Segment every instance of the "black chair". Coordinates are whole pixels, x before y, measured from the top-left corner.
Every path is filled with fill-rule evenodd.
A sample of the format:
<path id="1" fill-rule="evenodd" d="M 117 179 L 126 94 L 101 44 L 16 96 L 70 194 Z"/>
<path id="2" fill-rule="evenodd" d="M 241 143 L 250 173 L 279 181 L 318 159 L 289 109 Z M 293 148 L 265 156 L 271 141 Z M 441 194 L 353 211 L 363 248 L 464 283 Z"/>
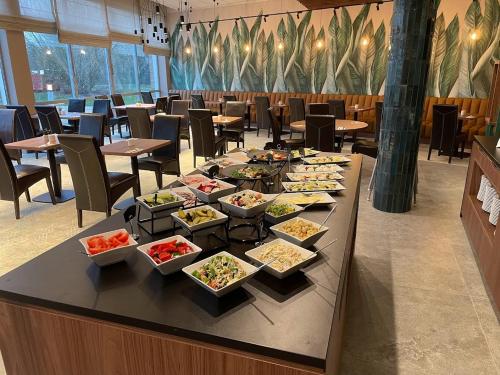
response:
<path id="1" fill-rule="evenodd" d="M 257 134 L 258 137 L 260 129 L 266 129 L 267 126 L 268 133 L 268 137 L 270 136 L 271 128 L 269 120 L 267 118 L 267 111 L 270 107 L 270 101 L 268 96 L 255 96 L 256 112 Z"/>
<path id="2" fill-rule="evenodd" d="M 340 99 L 336 99 L 334 100 L 330 100 L 328 101 L 329 109 L 329 113 L 330 115 L 334 115 L 337 119 L 346 119 L 345 101 Z"/>
<path id="3" fill-rule="evenodd" d="M 58 112 L 56 106 L 34 106 L 37 113 L 42 129 L 49 132 L 53 134 L 61 134 L 69 132 L 73 132 L 72 131 L 64 129 Z"/>
<path id="4" fill-rule="evenodd" d="M 167 111 L 166 112 L 167 114 L 171 114 L 171 110 L 172 102 L 176 100 L 182 100 L 181 95 L 177 94 L 169 94 L 168 99 Z"/>
<path id="5" fill-rule="evenodd" d="M 0 139 L 4 144 L 13 143 L 16 139 L 16 131 L 15 120 L 16 110 L 12 109 L 0 109 Z M 8 155 L 11 160 L 15 160 L 19 164 L 21 164 L 21 160 L 22 154 L 20 150 L 7 150 Z"/>
<path id="6" fill-rule="evenodd" d="M 121 136 L 121 125 L 119 125 L 118 119 L 114 118 L 109 99 L 95 99 L 93 104 L 93 108 L 92 112 L 95 114 L 100 114 L 104 115 L 104 123 L 103 142 L 106 135 L 109 139 L 110 143 L 112 143 L 111 129 L 114 125 L 118 125 L 118 131 Z"/>
<path id="7" fill-rule="evenodd" d="M 155 103 L 152 95 L 150 91 L 142 91 L 140 92 L 143 103 L 148 104 L 153 104 Z"/>
<path id="8" fill-rule="evenodd" d="M 224 102 L 229 102 L 229 101 L 233 102 L 238 101 L 236 95 L 223 95 L 223 98 Z"/>
<path id="9" fill-rule="evenodd" d="M 329 103 L 312 103 L 308 105 L 310 115 L 330 115 L 329 107 Z"/>
<path id="10" fill-rule="evenodd" d="M 191 148 L 191 136 L 189 124 L 189 109 L 190 101 L 186 100 L 174 100 L 171 104 L 171 115 L 181 115 L 180 138 L 188 141 L 188 147 Z"/>
<path id="11" fill-rule="evenodd" d="M 108 217 L 111 215 L 111 210 L 114 203 L 127 191 L 131 189 L 135 191 L 138 183 L 137 176 L 132 174 L 117 172 L 107 172 L 105 161 L 98 144 L 93 136 L 75 135 L 60 135 L 58 138 L 65 155 L 71 175 L 75 192 L 78 227 L 82 227 L 82 216 L 83 210 L 105 212 Z"/>
<path id="12" fill-rule="evenodd" d="M 163 114 L 159 114 L 154 118 L 152 135 L 153 139 L 171 140 L 172 144 L 152 152 L 152 156 L 148 157 L 140 158 L 138 162 L 139 169 L 151 171 L 155 172 L 158 189 L 163 189 L 163 174 L 180 176 L 180 165 L 179 161 L 180 147 L 180 117 Z"/>
<path id="13" fill-rule="evenodd" d="M 301 121 L 305 120 L 305 103 L 303 98 L 290 98 L 288 99 L 290 118 L 289 117 L 290 127 L 290 138 L 292 138 L 293 132 L 300 132 L 304 138 L 304 133 L 305 131 L 303 127 L 297 128 L 299 127 L 293 127 L 293 122 Z"/>
<path id="14" fill-rule="evenodd" d="M 151 139 L 152 135 L 150 117 L 148 109 L 144 108 L 127 108 L 127 115 L 130 128 L 130 135 L 134 138 Z"/>
<path id="15" fill-rule="evenodd" d="M 191 108 L 194 109 L 206 109 L 205 104 L 205 102 L 202 95 L 196 94 L 192 94 L 191 97 L 192 105 L 191 103 Z"/>
<path id="16" fill-rule="evenodd" d="M 432 131 L 428 154 L 428 160 L 430 160 L 431 154 L 433 149 L 438 149 L 438 155 L 443 154 L 449 156 L 448 163 L 451 163 L 452 158 L 458 150 L 458 146 L 461 145 L 461 154 L 460 158 L 463 158 L 465 145 L 467 139 L 465 134 L 459 133 L 458 124 L 458 106 L 441 104 L 442 105 L 434 105 L 433 108 Z"/>
<path id="17" fill-rule="evenodd" d="M 189 109 L 189 115 L 191 126 L 193 141 L 193 163 L 196 168 L 196 157 L 212 158 L 214 158 L 217 152 L 221 155 L 224 154 L 226 139 L 223 137 L 216 136 L 214 132 L 214 128 L 212 116 L 212 112 L 208 109 Z"/>
<path id="18" fill-rule="evenodd" d="M 35 137 L 42 134 L 38 132 L 33 123 L 32 118 L 28 109 L 26 105 L 7 105 L 6 108 L 16 110 L 15 118 L 16 134 L 16 140 L 18 141 Z"/>
<path id="19" fill-rule="evenodd" d="M 130 134 L 130 128 L 127 116 L 127 109 L 115 109 L 115 114 L 114 118 L 110 122 L 110 126 L 112 126 L 114 131 L 114 125 L 118 125 L 118 129 L 120 137 L 123 137 L 122 133 L 121 126 L 124 125 L 128 128 Z M 125 103 L 122 94 L 112 94 L 111 99 L 114 107 L 121 106 L 125 105 Z"/>
<path id="20" fill-rule="evenodd" d="M 306 124 L 305 131 L 305 146 L 324 152 L 340 152 L 339 147 L 335 145 L 335 116 L 327 115 L 307 115 L 305 120 Z"/>
<path id="21" fill-rule="evenodd" d="M 276 117 L 272 109 L 273 108 L 269 108 L 265 113 L 264 119 L 264 125 L 272 129 L 273 141 L 266 143 L 264 149 L 275 149 L 279 148 L 284 149 L 297 149 L 301 147 L 304 147 L 305 143 L 303 139 L 281 139 L 281 123 Z"/>
<path id="22" fill-rule="evenodd" d="M 246 111 L 246 102 L 228 101 L 225 108 L 226 116 L 239 117 L 242 119 L 234 124 L 224 127 L 222 131 L 222 135 L 226 138 L 226 142 L 236 142 L 238 148 L 241 141 L 244 148 L 245 146 L 245 142 L 244 135 L 245 131 L 244 126 L 244 118 Z"/>
<path id="23" fill-rule="evenodd" d="M 380 130 L 382 118 L 383 106 L 383 102 L 378 101 L 375 104 L 376 115 L 375 120 L 375 132 L 373 141 L 364 139 L 356 140 L 352 146 L 352 153 L 357 153 L 361 154 L 366 155 L 373 158 L 377 158 L 378 152 L 378 145 L 380 134 Z"/>
<path id="24" fill-rule="evenodd" d="M 158 97 L 156 101 L 156 113 L 163 113 L 167 114 L 168 112 L 168 105 L 169 97 Z"/>
<path id="25" fill-rule="evenodd" d="M 81 113 L 85 113 L 86 104 L 86 100 L 84 99 L 75 99 L 73 98 L 68 100 L 68 106 L 67 111 L 70 112 Z M 79 124 L 79 120 L 68 120 L 68 123 L 72 128 L 74 132 L 77 132 Z"/>

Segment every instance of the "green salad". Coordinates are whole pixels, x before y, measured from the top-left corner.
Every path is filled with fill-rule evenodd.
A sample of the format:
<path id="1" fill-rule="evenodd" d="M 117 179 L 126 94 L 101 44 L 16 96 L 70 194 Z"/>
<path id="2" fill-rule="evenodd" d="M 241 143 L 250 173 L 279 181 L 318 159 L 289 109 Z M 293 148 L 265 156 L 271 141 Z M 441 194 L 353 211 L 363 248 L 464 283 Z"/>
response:
<path id="1" fill-rule="evenodd" d="M 218 290 L 246 276 L 246 272 L 235 258 L 222 255 L 217 255 L 209 259 L 211 260 L 192 272 L 192 275 L 213 289 Z"/>
<path id="2" fill-rule="evenodd" d="M 275 217 L 277 217 L 281 216 L 295 212 L 295 207 L 289 204 L 283 203 L 273 203 L 266 208 L 266 212 Z"/>

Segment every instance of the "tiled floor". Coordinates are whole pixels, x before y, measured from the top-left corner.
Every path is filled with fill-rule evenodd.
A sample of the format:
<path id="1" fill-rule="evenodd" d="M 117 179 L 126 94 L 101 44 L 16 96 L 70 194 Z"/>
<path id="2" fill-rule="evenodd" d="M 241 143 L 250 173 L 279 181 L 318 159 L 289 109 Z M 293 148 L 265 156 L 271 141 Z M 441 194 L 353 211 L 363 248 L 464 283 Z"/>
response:
<path id="1" fill-rule="evenodd" d="M 467 161 L 455 160 L 452 165 L 447 165 L 444 158 L 433 156 L 433 161 L 419 160 L 420 185 L 417 206 L 408 214 L 388 214 L 375 210 L 367 200 L 367 186 L 374 160 L 365 157 L 363 173 L 357 241 L 352 281 L 349 292 L 349 303 L 342 364 L 342 375 L 441 374 L 500 374 L 500 327 L 483 286 L 482 281 L 460 220 L 459 213 L 466 172 Z M 15 221 L 12 203 L 0 201 L 0 235 L 3 240 L 0 250 L 0 275 L 7 272 L 78 232 L 74 200 L 55 206 L 36 203 L 28 204 L 22 197 L 21 206 L 22 220 Z M 117 157 L 107 157 L 109 171 L 130 171 L 129 159 Z M 192 153 L 182 141 L 181 166 L 183 173 L 192 171 Z M 143 192 L 155 190 L 154 173 L 140 172 Z M 255 132 L 247 134 L 247 147 L 263 145 L 268 139 L 262 135 L 257 138 Z M 103 219 L 104 213 L 84 213 L 84 225 L 87 227 Z M 63 183 L 66 188 L 71 188 L 71 181 L 67 167 L 63 166 Z M 23 162 L 47 165 L 47 160 L 28 157 Z M 44 184 L 39 184 L 31 190 L 32 197 L 46 190 Z M 425 147 L 421 146 L 421 157 L 426 157 Z M 5 373 L 0 359 L 0 375 Z M 164 182 L 172 181 L 172 177 L 164 177 Z"/>

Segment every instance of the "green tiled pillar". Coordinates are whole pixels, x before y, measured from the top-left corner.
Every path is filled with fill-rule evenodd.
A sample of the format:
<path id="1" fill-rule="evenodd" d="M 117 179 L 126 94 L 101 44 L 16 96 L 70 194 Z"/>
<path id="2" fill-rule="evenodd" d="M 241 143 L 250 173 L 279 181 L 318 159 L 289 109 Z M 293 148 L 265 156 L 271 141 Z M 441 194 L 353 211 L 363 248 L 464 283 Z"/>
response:
<path id="1" fill-rule="evenodd" d="M 391 29 L 391 46 L 384 98 L 383 115 L 375 180 L 373 206 L 382 211 L 399 213 L 409 211 L 411 207 L 418 151 L 421 118 L 423 111 L 428 68 L 432 46 L 432 35 L 436 13 L 435 0 L 395 0 L 393 18 Z"/>

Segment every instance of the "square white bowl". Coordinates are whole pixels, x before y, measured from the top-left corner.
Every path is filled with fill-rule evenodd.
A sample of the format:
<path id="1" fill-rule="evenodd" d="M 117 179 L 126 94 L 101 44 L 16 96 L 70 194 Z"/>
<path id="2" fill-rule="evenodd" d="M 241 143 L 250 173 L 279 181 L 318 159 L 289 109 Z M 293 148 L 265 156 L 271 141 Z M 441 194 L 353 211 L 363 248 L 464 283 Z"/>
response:
<path id="1" fill-rule="evenodd" d="M 91 260 L 99 266 L 105 266 L 120 262 L 129 256 L 134 250 L 138 244 L 130 235 L 126 229 L 122 228 L 117 230 L 96 234 L 79 239 L 79 241 L 84 248 L 86 253 Z M 110 250 L 105 251 L 99 254 L 91 255 L 88 250 L 87 240 L 97 236 L 102 236 L 106 238 L 106 239 L 120 232 L 126 232 L 129 236 L 129 245 L 120 246 Z"/>
<path id="2" fill-rule="evenodd" d="M 337 172 L 313 172 L 305 173 L 301 172 L 303 173 L 286 173 L 286 176 L 290 181 L 294 182 L 319 181 L 340 180 L 344 180 L 344 176 Z M 329 177 L 331 178 L 313 179 L 303 179 L 303 178 L 314 174 L 318 175 L 320 177 Z"/>
<path id="3" fill-rule="evenodd" d="M 337 172 L 343 172 L 345 168 L 343 168 L 337 164 L 326 164 L 318 165 L 298 164 L 300 165 L 296 165 L 292 166 L 292 171 L 295 173 L 315 173 L 326 172 L 330 173 Z"/>
<path id="4" fill-rule="evenodd" d="M 240 259 L 227 252 L 223 251 L 208 258 L 199 261 L 183 268 L 182 271 L 186 274 L 199 285 L 211 293 L 218 297 L 220 297 L 236 289 L 253 277 L 259 269 L 251 264 Z M 219 255 L 232 257 L 237 260 L 245 271 L 246 272 L 246 276 L 222 288 L 217 290 L 212 288 L 191 274 L 196 270 L 203 265 L 207 263 L 214 257 Z"/>
<path id="5" fill-rule="evenodd" d="M 290 275 L 303 267 L 318 255 L 311 251 L 280 238 L 262 245 L 249 251 L 245 252 L 245 255 L 260 265 L 265 263 L 257 258 L 258 254 L 265 249 L 270 246 L 277 244 L 282 244 L 294 249 L 298 251 L 301 255 L 303 259 L 302 261 L 284 271 L 280 271 L 272 267 L 272 263 L 263 267 L 264 270 L 277 278 L 282 279 Z"/>
<path id="6" fill-rule="evenodd" d="M 178 235 L 175 235 L 170 237 L 160 240 L 142 245 L 137 247 L 137 249 L 148 261 L 151 265 L 163 275 L 167 275 L 178 271 L 192 263 L 197 256 L 201 253 L 202 249 L 186 239 L 182 236 Z M 150 248 L 155 245 L 172 241 L 175 240 L 187 243 L 193 250 L 192 252 L 172 259 L 164 262 L 158 265 L 148 253 Z"/>
<path id="7" fill-rule="evenodd" d="M 296 182 L 282 182 L 282 185 L 286 192 L 315 192 L 320 191 L 332 193 L 338 192 L 346 189 L 339 181 L 335 180 L 331 180 L 329 181 L 318 181 Z M 314 184 L 319 185 L 311 190 L 304 189 L 299 187 L 303 184 L 309 184 Z M 320 186 L 322 184 L 326 184 L 329 183 L 337 185 L 333 188 L 325 189 Z M 293 188 L 296 187 L 296 190 Z"/>
<path id="8" fill-rule="evenodd" d="M 182 210 L 186 213 L 194 210 L 201 209 L 208 209 L 216 213 L 217 218 L 210 221 L 194 225 L 190 225 L 185 221 L 181 218 L 179 216 L 178 212 L 173 212 L 171 215 L 175 221 L 179 223 L 182 226 L 190 231 L 194 231 L 222 224 L 228 221 L 228 216 L 221 212 L 208 205 L 204 205 Z"/>
<path id="9" fill-rule="evenodd" d="M 291 235 L 285 232 L 281 228 L 286 224 L 300 219 L 313 225 L 319 229 L 321 225 L 312 221 L 302 218 L 297 217 L 275 225 L 270 228 L 275 234 L 276 236 L 301 247 L 308 248 L 313 245 L 328 231 L 327 227 L 323 226 L 320 231 L 304 239 L 299 238 Z"/>
<path id="10" fill-rule="evenodd" d="M 304 202 L 305 203 L 295 203 L 295 204 L 307 206 L 307 205 L 311 204 L 311 206 L 324 206 L 332 204 L 337 201 L 329 194 L 324 192 L 316 192 L 306 193 L 299 192 L 295 193 L 286 193 L 281 195 L 277 200 L 279 202 L 283 201 L 285 203 L 291 199 L 299 199 L 304 197 L 309 194 L 316 196 L 322 200 L 313 204 Z"/>
<path id="11" fill-rule="evenodd" d="M 285 202 L 281 202 L 281 204 L 287 204 L 291 206 L 295 209 L 295 211 L 284 215 L 278 216 L 274 216 L 271 214 L 267 212 L 265 212 L 265 220 L 270 223 L 273 224 L 281 223 L 282 222 L 288 220 L 297 216 L 303 211 L 304 211 L 304 208 L 298 205 Z M 272 202 L 273 205 L 276 202 Z"/>
<path id="12" fill-rule="evenodd" d="M 215 179 L 210 179 L 207 177 L 200 174 L 198 175 L 194 175 L 186 176 L 186 178 L 190 178 L 195 177 L 203 178 L 203 183 L 210 182 L 208 181 L 216 180 L 220 186 L 220 190 L 210 193 L 206 193 L 202 191 L 197 188 L 199 183 L 190 184 L 181 180 L 191 191 L 195 194 L 199 201 L 206 203 L 215 203 L 219 198 L 227 195 L 234 192 L 237 187 L 221 180 Z"/>
<path id="13" fill-rule="evenodd" d="M 302 158 L 303 162 L 306 164 L 316 165 L 329 164 L 339 164 L 341 165 L 346 164 L 352 161 L 352 160 L 341 154 L 331 153 L 323 153 L 320 155 L 312 157 L 308 157 Z M 332 158 L 332 157 L 336 160 L 321 160 L 321 158 Z"/>
<path id="14" fill-rule="evenodd" d="M 185 199 L 178 195 L 174 191 L 167 189 L 161 190 L 156 194 L 160 194 L 163 192 L 167 192 L 171 194 L 176 197 L 176 201 L 157 206 L 151 207 L 146 203 L 143 200 L 150 197 L 154 197 L 155 194 L 148 194 L 137 197 L 137 203 L 139 204 L 151 212 L 155 212 L 174 208 L 183 206 Z"/>
<path id="15" fill-rule="evenodd" d="M 264 212 L 268 205 L 274 200 L 277 195 L 275 194 L 261 194 L 266 201 L 262 203 L 255 206 L 249 208 L 239 207 L 235 205 L 228 202 L 228 200 L 231 196 L 238 195 L 245 193 L 253 193 L 257 194 L 259 192 L 252 190 L 243 190 L 243 191 L 219 198 L 219 201 L 224 208 L 236 216 L 240 218 L 245 218 L 252 217 L 260 213 Z"/>

